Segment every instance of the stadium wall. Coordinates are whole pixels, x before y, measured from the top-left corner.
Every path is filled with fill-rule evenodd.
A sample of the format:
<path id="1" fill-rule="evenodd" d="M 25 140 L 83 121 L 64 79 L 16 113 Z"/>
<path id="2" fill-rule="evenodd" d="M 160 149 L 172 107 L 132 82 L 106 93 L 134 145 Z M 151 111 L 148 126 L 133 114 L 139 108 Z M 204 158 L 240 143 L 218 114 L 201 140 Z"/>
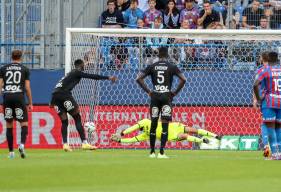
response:
<path id="1" fill-rule="evenodd" d="M 174 103 L 184 105 L 193 105 L 200 106 L 204 105 L 209 106 L 220 106 L 224 105 L 231 106 L 241 106 L 245 105 L 247 106 L 252 103 L 252 84 L 254 75 L 253 71 L 224 71 L 226 72 L 218 71 L 199 70 L 195 71 L 183 72 L 187 79 L 187 83 L 181 92 L 179 96 L 175 98 Z M 119 79 L 116 84 L 112 84 L 109 82 L 102 83 L 100 89 L 100 98 L 99 100 L 101 105 L 131 105 L 148 104 L 149 102 L 148 98 L 135 82 L 135 79 L 137 75 L 137 71 L 127 70 L 129 71 L 107 71 L 100 74 L 109 75 L 116 75 Z M 49 104 L 52 90 L 57 82 L 64 74 L 64 70 L 31 70 L 31 84 L 34 102 L 35 105 L 45 105 Z M 86 82 L 91 83 L 91 80 L 85 80 Z"/>

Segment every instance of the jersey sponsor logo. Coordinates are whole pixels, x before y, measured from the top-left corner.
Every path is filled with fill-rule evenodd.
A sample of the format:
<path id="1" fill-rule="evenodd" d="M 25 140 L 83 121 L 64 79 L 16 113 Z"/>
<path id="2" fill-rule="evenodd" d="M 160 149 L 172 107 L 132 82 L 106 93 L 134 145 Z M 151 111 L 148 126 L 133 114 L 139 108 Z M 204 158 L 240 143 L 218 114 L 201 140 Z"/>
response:
<path id="1" fill-rule="evenodd" d="M 152 118 L 154 118 L 158 117 L 159 111 L 158 107 L 152 107 L 152 111 L 151 114 Z"/>
<path id="2" fill-rule="evenodd" d="M 8 92 L 21 92 L 22 90 L 21 91 L 20 85 L 6 85 L 5 87 L 5 91 Z"/>
<path id="3" fill-rule="evenodd" d="M 155 85 L 155 91 L 158 92 L 162 93 L 167 92 L 169 92 L 169 90 L 168 86 L 160 85 Z"/>
<path id="4" fill-rule="evenodd" d="M 172 111 L 170 106 L 168 105 L 164 105 L 162 108 L 162 110 L 161 115 L 164 116 L 171 116 L 171 111 Z"/>
<path id="5" fill-rule="evenodd" d="M 69 111 L 71 110 L 74 109 L 74 107 L 71 101 L 66 101 L 65 100 L 64 105 L 68 112 Z"/>
<path id="6" fill-rule="evenodd" d="M 275 76 L 273 77 L 277 76 L 281 76 L 281 72 L 272 72 L 272 76 Z"/>
<path id="7" fill-rule="evenodd" d="M 20 108 L 16 108 L 15 110 L 16 118 L 19 119 L 23 119 L 23 110 Z"/>
<path id="8" fill-rule="evenodd" d="M 13 117 L 13 112 L 11 108 L 5 108 L 5 118 L 8 119 L 14 118 Z"/>

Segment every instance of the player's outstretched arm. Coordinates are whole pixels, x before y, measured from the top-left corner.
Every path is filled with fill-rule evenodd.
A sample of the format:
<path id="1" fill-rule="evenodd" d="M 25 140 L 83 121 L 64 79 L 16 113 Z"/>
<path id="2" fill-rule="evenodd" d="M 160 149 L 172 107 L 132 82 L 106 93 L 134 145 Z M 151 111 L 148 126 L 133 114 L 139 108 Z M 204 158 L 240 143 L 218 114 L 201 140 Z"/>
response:
<path id="1" fill-rule="evenodd" d="M 186 134 L 187 133 L 183 133 L 178 135 L 178 140 L 183 141 L 181 140 L 186 140 L 191 142 L 200 143 L 208 143 L 208 140 L 206 139 L 200 138 Z"/>
<path id="2" fill-rule="evenodd" d="M 119 136 L 115 134 L 114 133 L 111 137 L 111 140 L 114 141 L 121 143 L 134 143 L 138 142 L 147 141 L 149 138 L 147 134 L 145 133 L 141 133 L 143 134 L 140 134 L 134 137 L 128 138 L 122 138 Z"/>
<path id="3" fill-rule="evenodd" d="M 31 110 L 33 109 L 32 95 L 31 91 L 30 80 L 25 80 L 25 85 L 26 93 L 28 100 L 29 106 L 28 104 L 28 109 Z"/>
<path id="4" fill-rule="evenodd" d="M 80 76 L 83 78 L 98 80 L 109 80 L 113 82 L 117 81 L 117 77 L 113 76 L 106 76 L 94 74 L 85 73 L 80 71 Z"/>
<path id="5" fill-rule="evenodd" d="M 206 130 L 202 129 L 197 129 L 192 127 L 186 126 L 185 127 L 185 133 L 192 134 L 197 134 L 201 136 L 213 137 L 220 140 L 221 137 L 216 134 Z"/>

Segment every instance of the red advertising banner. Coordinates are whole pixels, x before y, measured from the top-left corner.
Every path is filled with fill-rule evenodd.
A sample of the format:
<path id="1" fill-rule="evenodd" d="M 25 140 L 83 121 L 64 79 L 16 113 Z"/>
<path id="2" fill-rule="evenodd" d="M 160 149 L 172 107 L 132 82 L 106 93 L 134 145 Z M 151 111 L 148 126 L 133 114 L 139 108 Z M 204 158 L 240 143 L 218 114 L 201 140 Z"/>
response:
<path id="1" fill-rule="evenodd" d="M 256 135 L 260 134 L 260 128 L 261 118 L 258 109 L 242 107 L 175 107 L 173 110 L 173 121 L 181 122 L 193 127 L 198 128 L 206 129 L 221 135 Z M 91 142 L 101 148 L 146 148 L 150 145 L 147 142 L 139 144 L 127 145 L 122 145 L 110 141 L 110 135 L 116 132 L 120 132 L 124 129 L 134 124 L 141 119 L 149 117 L 148 107 L 142 106 L 99 106 L 95 108 L 95 117 L 96 131 L 93 135 Z M 29 133 L 26 146 L 28 148 L 61 148 L 61 137 L 60 132 L 61 123 L 54 109 L 51 109 L 47 106 L 35 106 L 33 111 L 29 113 Z M 7 148 L 4 116 L 0 112 L 0 148 Z M 167 147 L 186 148 L 190 148 L 191 144 L 187 142 L 179 142 L 177 143 L 169 143 Z M 16 145 L 20 142 L 20 125 L 17 123 L 14 130 L 14 141 Z M 70 133 L 71 141 L 80 142 L 80 138 L 77 138 L 77 134 Z M 89 119 L 89 114 L 84 111 L 90 111 L 85 108 L 80 110 L 83 112 L 82 117 L 85 119 Z M 70 122 L 71 126 L 73 126 L 73 122 Z"/>

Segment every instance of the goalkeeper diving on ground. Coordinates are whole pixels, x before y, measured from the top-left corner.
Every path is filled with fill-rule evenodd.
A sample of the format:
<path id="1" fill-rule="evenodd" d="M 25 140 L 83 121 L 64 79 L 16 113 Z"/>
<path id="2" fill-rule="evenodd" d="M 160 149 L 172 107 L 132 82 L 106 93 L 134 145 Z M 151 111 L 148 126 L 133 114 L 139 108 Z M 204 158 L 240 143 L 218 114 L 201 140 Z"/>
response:
<path id="1" fill-rule="evenodd" d="M 198 129 L 184 125 L 184 124 L 177 122 L 172 122 L 169 124 L 168 131 L 168 141 L 182 141 L 186 140 L 192 142 L 200 143 L 204 143 L 208 144 L 209 142 L 208 136 L 209 137 L 215 138 L 219 140 L 220 140 L 221 136 L 203 129 Z M 139 121 L 134 125 L 122 131 L 121 134 L 112 134 L 111 136 L 111 140 L 114 141 L 121 143 L 133 143 L 145 141 L 148 141 L 149 139 L 151 124 L 151 120 L 147 119 L 144 119 Z M 156 130 L 156 137 L 157 139 L 161 139 L 162 127 L 160 122 Z M 127 138 L 123 138 L 123 135 L 124 136 L 135 131 L 142 131 L 141 133 L 133 137 Z M 201 136 L 206 136 L 201 138 L 200 138 L 190 135 L 191 134 L 197 134 Z"/>

